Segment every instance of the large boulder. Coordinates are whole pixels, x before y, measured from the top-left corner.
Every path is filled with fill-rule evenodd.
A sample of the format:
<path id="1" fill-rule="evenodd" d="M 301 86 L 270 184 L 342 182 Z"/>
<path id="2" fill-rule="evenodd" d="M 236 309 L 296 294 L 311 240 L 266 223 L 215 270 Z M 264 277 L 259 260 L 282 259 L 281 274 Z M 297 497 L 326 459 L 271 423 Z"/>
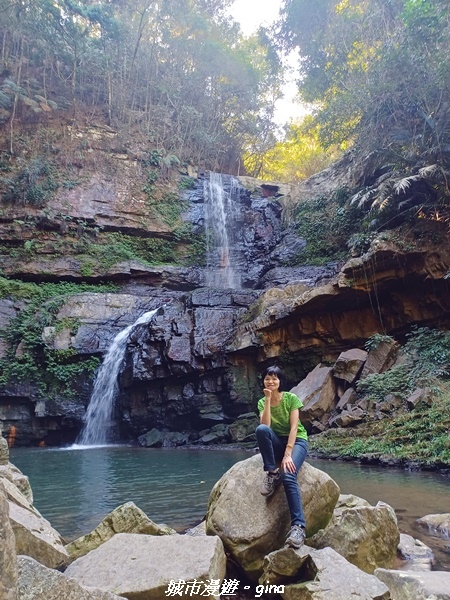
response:
<path id="1" fill-rule="evenodd" d="M 435 561 L 434 552 L 420 540 L 414 538 L 410 535 L 400 533 L 400 541 L 397 552 L 399 558 L 404 561 L 403 570 L 426 571 L 430 571 Z"/>
<path id="2" fill-rule="evenodd" d="M 9 449 L 8 444 L 5 438 L 0 434 L 0 465 L 8 465 L 9 461 Z"/>
<path id="3" fill-rule="evenodd" d="M 221 538 L 226 549 L 252 580 L 256 581 L 262 572 L 264 556 L 282 546 L 290 526 L 290 515 L 284 491 L 281 486 L 270 499 L 266 499 L 259 493 L 263 477 L 263 463 L 260 454 L 233 465 L 214 486 L 210 496 L 206 521 L 207 534 L 216 534 Z M 306 532 L 309 537 L 326 526 L 330 519 L 339 496 L 339 486 L 326 474 L 305 462 L 299 472 L 298 476 L 306 522 Z"/>
<path id="4" fill-rule="evenodd" d="M 343 411 L 339 414 L 331 417 L 328 423 L 331 426 L 335 426 L 343 428 L 354 425 L 356 423 L 363 421 L 367 414 L 361 408 L 355 407 L 351 407 L 348 409 Z"/>
<path id="5" fill-rule="evenodd" d="M 290 391 L 300 398 L 304 405 L 301 411 L 301 418 L 302 422 L 309 431 L 313 431 L 313 423 L 316 421 L 324 423 L 328 420 L 330 412 L 335 408 L 336 402 L 336 383 L 333 374 L 333 368 L 319 364 L 296 386 Z"/>
<path id="6" fill-rule="evenodd" d="M 8 500 L 13 503 L 33 513 L 38 517 L 42 516 L 40 513 L 28 499 L 19 489 L 17 486 L 8 479 L 0 476 L 0 482 L 2 483 Z"/>
<path id="7" fill-rule="evenodd" d="M 367 501 L 352 495 L 342 495 L 339 500 L 334 512 L 333 517 L 327 527 L 319 532 L 307 542 L 316 549 L 331 547 L 353 564 L 368 573 L 373 573 L 376 567 L 391 568 L 396 557 L 400 536 L 394 510 L 388 505 L 379 501 L 375 507 L 370 505 Z"/>
<path id="8" fill-rule="evenodd" d="M 140 446 L 147 447 L 162 447 L 164 440 L 164 433 L 156 428 L 153 429 L 138 437 L 138 442 Z"/>
<path id="9" fill-rule="evenodd" d="M 376 373 L 382 373 L 389 369 L 394 363 L 397 357 L 399 349 L 398 343 L 393 339 L 391 340 L 382 341 L 375 347 L 370 349 L 365 363 L 360 376 L 361 381 L 369 375 Z"/>
<path id="10" fill-rule="evenodd" d="M 18 582 L 18 597 L 22 600 L 117 600 L 125 598 L 116 594 L 92 588 L 85 588 L 73 579 L 67 577 L 58 571 L 53 569 L 47 568 L 28 556 L 17 556 L 17 562 L 19 575 Z"/>
<path id="11" fill-rule="evenodd" d="M 450 513 L 444 513 L 440 514 L 433 514 L 427 515 L 421 518 L 416 521 L 419 526 L 428 529 L 428 531 L 436 535 L 447 538 L 450 537 Z"/>
<path id="12" fill-rule="evenodd" d="M 3 485 L 0 479 L 0 598 L 3 600 L 16 600 L 17 572 L 15 544 L 14 534 L 8 516 L 8 503 Z"/>
<path id="13" fill-rule="evenodd" d="M 166 535 L 175 534 L 175 531 L 167 526 L 154 523 L 145 513 L 132 502 L 127 502 L 117 508 L 106 516 L 98 526 L 90 533 L 75 540 L 66 546 L 66 548 L 72 560 L 78 558 L 93 550 L 118 533 L 132 533 L 152 535 Z"/>
<path id="14" fill-rule="evenodd" d="M 220 583 L 225 576 L 226 558 L 222 543 L 217 536 L 184 536 L 180 535 L 158 536 L 119 533 L 90 553 L 74 561 L 65 571 L 65 575 L 73 578 L 84 586 L 95 587 L 105 591 L 113 591 L 130 599 L 166 600 L 170 582 L 202 582 L 184 592 L 192 598 L 204 598 L 205 585 L 213 579 Z"/>
<path id="15" fill-rule="evenodd" d="M 375 571 L 375 576 L 387 586 L 394 600 L 450 600 L 450 572 L 437 571 L 423 572 L 388 570 L 380 568 Z"/>
<path id="16" fill-rule="evenodd" d="M 366 600 L 391 600 L 388 588 L 375 577 L 362 571 L 350 563 L 331 548 L 316 550 L 305 546 L 298 550 L 287 548 L 271 554 L 265 558 L 264 572 L 260 580 L 266 583 L 278 583 L 285 581 L 284 590 L 281 594 L 286 600 L 347 600 L 351 599 Z"/>
<path id="17" fill-rule="evenodd" d="M 255 413 L 246 413 L 243 415 L 239 416 L 237 420 L 229 426 L 229 434 L 232 442 L 243 442 L 255 439 L 255 430 L 259 424 L 259 420 Z"/>
<path id="18" fill-rule="evenodd" d="M 6 464 L 0 464 L 0 479 L 3 478 L 8 480 L 15 485 L 31 504 L 33 503 L 33 495 L 29 481 L 28 477 L 25 475 L 16 467 L 11 463 L 7 462 Z"/>
<path id="19" fill-rule="evenodd" d="M 17 554 L 23 554 L 31 557 L 49 568 L 57 568 L 63 566 L 69 562 L 69 555 L 64 547 L 64 541 L 59 534 L 50 524 L 47 520 L 33 512 L 11 502 L 9 502 L 9 515 L 11 524 L 15 535 L 16 549 Z"/>
<path id="20" fill-rule="evenodd" d="M 340 354 L 333 368 L 333 373 L 336 378 L 344 380 L 351 384 L 356 380 L 363 366 L 368 354 L 365 350 L 354 348 Z"/>
<path id="21" fill-rule="evenodd" d="M 358 402 L 359 398 L 356 392 L 353 388 L 348 388 L 342 395 L 339 400 L 336 406 L 336 410 L 348 409 L 354 406 Z"/>

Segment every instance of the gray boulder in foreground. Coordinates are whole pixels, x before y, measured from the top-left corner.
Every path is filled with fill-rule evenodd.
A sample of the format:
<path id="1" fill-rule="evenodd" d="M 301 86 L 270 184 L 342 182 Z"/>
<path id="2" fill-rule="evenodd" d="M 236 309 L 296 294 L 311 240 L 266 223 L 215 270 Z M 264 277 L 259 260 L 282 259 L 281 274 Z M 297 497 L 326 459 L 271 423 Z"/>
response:
<path id="1" fill-rule="evenodd" d="M 378 502 L 376 506 L 372 506 L 365 500 L 353 495 L 341 495 L 334 511 L 333 517 L 327 527 L 308 540 L 308 544 L 317 549 L 329 547 L 334 549 L 351 563 L 368 573 L 373 573 L 377 567 L 391 568 L 397 555 L 397 550 L 400 539 L 396 516 L 393 508 L 382 502 Z"/>
<path id="2" fill-rule="evenodd" d="M 3 484 L 0 479 L 0 600 L 16 600 L 17 568 L 16 562 L 15 541 L 14 534 L 8 516 L 9 509 Z"/>
<path id="3" fill-rule="evenodd" d="M 295 582 L 284 586 L 284 591 L 281 595 L 287 600 L 392 600 L 387 587 L 373 575 L 369 575 L 353 565 L 331 548 L 325 548 L 317 551 L 304 545 L 300 550 L 284 549 L 273 553 L 266 558 L 265 567 L 261 580 L 266 581 L 273 581 L 281 576 Z"/>
<path id="4" fill-rule="evenodd" d="M 19 600 L 118 600 L 124 598 L 112 593 L 99 590 L 92 588 L 87 589 L 82 586 L 73 579 L 68 578 L 63 574 L 56 570 L 47 568 L 28 556 L 17 556 L 17 562 L 19 574 L 17 591 Z"/>
<path id="5" fill-rule="evenodd" d="M 7 442 L 5 438 L 1 435 L 0 436 L 0 465 L 4 466 L 9 464 L 9 447 Z"/>
<path id="6" fill-rule="evenodd" d="M 421 518 L 416 521 L 419 526 L 426 528 L 431 532 L 446 538 L 450 537 L 450 513 L 443 513 L 441 514 L 433 514 L 427 515 Z"/>
<path id="7" fill-rule="evenodd" d="M 97 527 L 90 533 L 75 540 L 66 546 L 66 549 L 72 559 L 76 559 L 95 549 L 118 533 L 132 533 L 152 535 L 166 535 L 175 534 L 175 531 L 167 526 L 154 523 L 145 513 L 132 502 L 127 502 L 117 508 L 107 515 Z"/>
<path id="8" fill-rule="evenodd" d="M 63 539 L 47 520 L 31 511 L 17 505 L 10 501 L 9 504 L 9 517 L 14 532 L 16 545 L 16 553 L 30 556 L 42 564 L 50 568 L 57 568 L 63 566 L 69 562 L 69 556 L 64 547 Z"/>
<path id="9" fill-rule="evenodd" d="M 33 513 L 38 517 L 43 517 L 40 513 L 30 502 L 25 495 L 21 492 L 17 486 L 8 479 L 0 476 L 0 481 L 3 485 L 6 493 L 7 499 L 11 502 Z"/>
<path id="10" fill-rule="evenodd" d="M 290 527 L 290 517 L 284 489 L 281 485 L 272 497 L 267 499 L 260 494 L 260 489 L 264 476 L 262 457 L 257 455 L 232 466 L 214 486 L 210 496 L 206 521 L 206 530 L 209 535 L 216 534 L 221 538 L 227 551 L 253 581 L 257 580 L 262 571 L 264 556 L 284 545 L 286 535 Z M 311 536 L 320 529 L 325 527 L 331 518 L 334 508 L 339 496 L 339 486 L 326 474 L 305 462 L 298 475 L 307 527 L 307 536 Z"/>
<path id="11" fill-rule="evenodd" d="M 381 569 L 377 569 L 374 574 L 380 581 L 384 582 L 389 589 L 393 600 L 450 600 L 450 572 L 446 571 L 417 572 L 413 571 L 402 571 Z"/>
<path id="12" fill-rule="evenodd" d="M 197 581 L 205 583 L 209 580 L 221 581 L 225 576 L 226 558 L 221 540 L 216 536 L 184 536 L 180 535 L 158 536 L 119 533 L 90 553 L 74 561 L 65 571 L 65 575 L 74 579 L 83 586 L 94 587 L 106 591 L 110 591 L 134 600 L 162 600 L 167 598 L 166 592 L 171 580 Z M 205 598 L 204 587 L 200 586 L 197 591 L 187 595 L 191 598 Z"/>
<path id="13" fill-rule="evenodd" d="M 400 541 L 397 553 L 399 558 L 407 563 L 402 568 L 402 570 L 425 571 L 430 571 L 435 561 L 435 559 L 433 551 L 421 541 L 407 534 L 400 534 Z"/>
<path id="14" fill-rule="evenodd" d="M 14 484 L 25 497 L 31 505 L 33 502 L 33 496 L 31 488 L 28 477 L 23 474 L 20 470 L 11 463 L 8 462 L 7 464 L 0 464 L 0 478 L 4 478 L 7 479 Z"/>

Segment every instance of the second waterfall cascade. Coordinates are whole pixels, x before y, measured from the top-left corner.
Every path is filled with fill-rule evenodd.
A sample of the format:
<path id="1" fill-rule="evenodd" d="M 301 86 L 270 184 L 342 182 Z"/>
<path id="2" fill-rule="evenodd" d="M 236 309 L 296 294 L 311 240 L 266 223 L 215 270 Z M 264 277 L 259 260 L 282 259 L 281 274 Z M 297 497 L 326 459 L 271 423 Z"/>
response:
<path id="1" fill-rule="evenodd" d="M 239 182 L 231 176 L 229 190 L 224 189 L 223 176 L 219 173 L 209 172 L 209 178 L 204 183 L 205 217 L 205 226 L 207 238 L 207 254 L 206 285 L 210 287 L 240 289 L 241 285 L 240 277 L 234 268 L 234 262 L 233 235 L 236 229 L 237 201 L 239 190 Z"/>
<path id="2" fill-rule="evenodd" d="M 125 356 L 126 348 L 128 339 L 133 330 L 139 325 L 149 323 L 159 310 L 159 308 L 145 313 L 132 324 L 120 332 L 113 340 L 97 373 L 91 397 L 85 417 L 85 423 L 76 443 L 82 446 L 93 446 L 104 445 L 110 442 L 109 437 L 112 421 L 115 400 L 119 391 L 118 382 L 119 371 Z"/>

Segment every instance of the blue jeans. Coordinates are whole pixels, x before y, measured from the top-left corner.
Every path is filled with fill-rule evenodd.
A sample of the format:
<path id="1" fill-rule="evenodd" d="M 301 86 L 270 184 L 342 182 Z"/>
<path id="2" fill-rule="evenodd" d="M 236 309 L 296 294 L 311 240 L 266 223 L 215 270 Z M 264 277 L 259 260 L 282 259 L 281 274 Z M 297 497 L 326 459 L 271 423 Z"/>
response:
<path id="1" fill-rule="evenodd" d="M 281 474 L 291 517 L 291 525 L 299 525 L 304 528 L 306 524 L 302 505 L 300 489 L 297 480 L 297 474 L 306 457 L 308 448 L 306 440 L 297 438 L 292 451 L 292 459 L 295 465 L 296 469 L 295 473 L 286 472 Z M 288 438 L 287 436 L 279 436 L 267 425 L 260 424 L 256 430 L 256 435 L 257 441 L 263 460 L 265 471 L 275 471 L 278 465 L 281 461 L 284 455 Z"/>

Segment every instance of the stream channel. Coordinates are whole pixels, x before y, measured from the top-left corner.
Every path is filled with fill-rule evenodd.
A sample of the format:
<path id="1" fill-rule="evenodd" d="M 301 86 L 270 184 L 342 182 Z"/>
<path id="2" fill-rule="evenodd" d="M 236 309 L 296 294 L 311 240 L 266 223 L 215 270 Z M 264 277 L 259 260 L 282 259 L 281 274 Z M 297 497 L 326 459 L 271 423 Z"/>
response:
<path id="1" fill-rule="evenodd" d="M 236 462 L 248 458 L 253 453 L 245 450 L 154 449 L 123 446 L 107 446 L 94 448 L 11 448 L 10 459 L 30 480 L 36 508 L 68 542 L 95 529 L 104 516 L 121 504 L 132 501 L 157 523 L 165 523 L 181 532 L 201 520 L 206 511 L 209 494 L 216 481 Z M 310 464 L 328 473 L 339 485 L 342 493 L 360 496 L 374 505 L 379 501 L 387 502 L 396 510 L 400 531 L 414 536 L 432 548 L 436 557 L 435 570 L 450 570 L 450 541 L 437 538 L 417 526 L 415 522 L 417 518 L 430 514 L 450 512 L 450 477 L 432 472 L 414 472 L 336 461 L 309 459 Z"/>

